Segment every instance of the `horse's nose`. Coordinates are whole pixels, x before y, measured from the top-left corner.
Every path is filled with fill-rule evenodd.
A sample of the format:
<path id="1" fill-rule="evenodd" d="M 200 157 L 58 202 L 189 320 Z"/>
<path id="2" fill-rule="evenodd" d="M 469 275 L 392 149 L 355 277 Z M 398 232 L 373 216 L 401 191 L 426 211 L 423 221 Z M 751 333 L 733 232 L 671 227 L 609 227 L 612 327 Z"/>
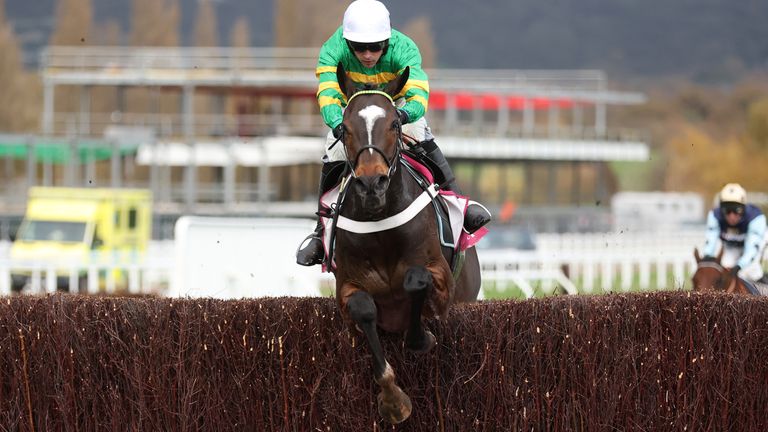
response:
<path id="1" fill-rule="evenodd" d="M 385 175 L 375 175 L 371 176 L 358 177 L 363 187 L 364 192 L 368 195 L 380 196 L 384 194 L 389 184 L 389 178 Z"/>

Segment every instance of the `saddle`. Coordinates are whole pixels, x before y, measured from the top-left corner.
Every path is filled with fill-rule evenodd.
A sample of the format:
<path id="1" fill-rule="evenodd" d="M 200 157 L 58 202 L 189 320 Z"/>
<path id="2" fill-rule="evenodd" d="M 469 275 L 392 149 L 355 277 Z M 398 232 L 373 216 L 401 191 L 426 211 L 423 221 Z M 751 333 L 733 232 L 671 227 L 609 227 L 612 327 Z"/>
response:
<path id="1" fill-rule="evenodd" d="M 760 295 L 764 296 L 768 295 L 768 284 L 753 281 L 746 279 L 740 277 L 740 279 L 749 292 L 754 295 Z"/>
<path id="2" fill-rule="evenodd" d="M 435 209 L 438 234 L 443 254 L 450 266 L 455 279 L 457 278 L 463 265 L 464 251 L 473 246 L 489 231 L 484 227 L 471 234 L 463 230 L 464 215 L 470 202 L 467 197 L 458 195 L 451 191 L 439 190 L 429 169 L 404 151 L 398 161 L 425 191 L 405 210 L 399 214 L 377 222 L 356 221 L 341 217 L 338 210 L 342 206 L 351 174 L 347 175 L 339 184 L 321 196 L 321 206 L 324 210 L 320 215 L 324 224 L 323 241 L 326 257 L 322 267 L 326 273 L 335 269 L 334 252 L 336 230 L 341 229 L 361 233 L 369 233 L 394 228 L 407 222 L 428 205 L 432 205 Z"/>

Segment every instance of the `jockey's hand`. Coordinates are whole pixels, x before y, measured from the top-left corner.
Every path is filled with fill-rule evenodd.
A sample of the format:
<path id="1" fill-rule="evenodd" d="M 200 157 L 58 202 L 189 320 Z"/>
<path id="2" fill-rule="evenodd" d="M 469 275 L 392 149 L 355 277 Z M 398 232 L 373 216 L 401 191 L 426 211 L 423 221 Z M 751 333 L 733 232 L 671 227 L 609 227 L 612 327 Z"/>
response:
<path id="1" fill-rule="evenodd" d="M 741 269 L 742 268 L 738 265 L 736 265 L 732 267 L 730 271 L 732 277 L 736 278 L 737 276 L 738 278 L 738 274 Z"/>
<path id="2" fill-rule="evenodd" d="M 397 112 L 398 118 L 400 121 L 401 125 L 404 125 L 410 122 L 410 117 L 408 113 L 404 110 L 400 108 L 397 108 Z"/>
<path id="3" fill-rule="evenodd" d="M 334 128 L 332 129 L 332 133 L 334 137 L 335 138 L 340 140 L 343 135 L 343 130 L 344 132 L 343 124 L 339 124 Z"/>

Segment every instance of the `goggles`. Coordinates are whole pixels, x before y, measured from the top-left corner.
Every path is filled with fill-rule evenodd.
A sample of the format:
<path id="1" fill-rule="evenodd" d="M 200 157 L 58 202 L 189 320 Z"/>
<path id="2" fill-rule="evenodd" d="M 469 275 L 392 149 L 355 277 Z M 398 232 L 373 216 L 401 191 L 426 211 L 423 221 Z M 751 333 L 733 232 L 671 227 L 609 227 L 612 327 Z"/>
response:
<path id="1" fill-rule="evenodd" d="M 354 51 L 360 53 L 367 51 L 374 52 L 380 52 L 386 47 L 387 41 L 374 42 L 370 43 L 363 43 L 350 41 L 348 40 L 347 42 L 350 48 Z"/>
<path id="2" fill-rule="evenodd" d="M 724 203 L 726 204 L 721 204 L 720 209 L 721 207 L 721 212 L 725 215 L 732 213 L 734 214 L 741 215 L 744 213 L 744 207 L 742 204 L 734 203 Z"/>

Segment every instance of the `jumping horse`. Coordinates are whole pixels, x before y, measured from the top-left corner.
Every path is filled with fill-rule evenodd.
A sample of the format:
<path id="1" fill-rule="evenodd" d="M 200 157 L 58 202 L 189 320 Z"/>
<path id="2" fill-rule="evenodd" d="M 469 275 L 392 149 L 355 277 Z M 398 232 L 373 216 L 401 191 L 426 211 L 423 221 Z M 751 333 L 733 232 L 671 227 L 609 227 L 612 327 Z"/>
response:
<path id="1" fill-rule="evenodd" d="M 697 248 L 694 248 L 694 257 L 698 266 L 692 277 L 693 291 L 718 291 L 730 293 L 747 294 L 756 294 L 741 278 L 733 276 L 729 268 L 722 266 L 721 261 L 723 250 L 721 250 L 717 257 L 701 257 Z"/>
<path id="2" fill-rule="evenodd" d="M 480 287 L 480 270 L 475 247 L 467 248 L 459 276 L 455 279 L 447 260 L 442 253 L 435 210 L 432 205 L 426 205 L 409 220 L 393 227 L 386 224 L 412 210 L 414 202 L 426 192 L 407 170 L 403 154 L 402 132 L 393 98 L 400 93 L 408 79 L 409 67 L 385 85 L 384 90 L 358 89 L 339 63 L 337 70 L 337 79 L 348 103 L 343 115 L 342 140 L 350 173 L 343 202 L 338 209 L 339 217 L 380 228 L 363 233 L 337 228 L 334 247 L 336 298 L 343 319 L 353 329 L 361 332 L 367 341 L 372 357 L 373 378 L 380 388 L 377 399 L 379 414 L 392 424 L 400 423 L 410 416 L 412 409 L 410 398 L 396 383 L 395 371 L 387 361 L 378 334 L 379 329 L 392 333 L 404 334 L 404 346 L 415 353 L 426 353 L 436 345 L 436 337 L 423 327 L 422 318 L 440 317 L 445 315 L 451 303 L 476 301 Z"/>

